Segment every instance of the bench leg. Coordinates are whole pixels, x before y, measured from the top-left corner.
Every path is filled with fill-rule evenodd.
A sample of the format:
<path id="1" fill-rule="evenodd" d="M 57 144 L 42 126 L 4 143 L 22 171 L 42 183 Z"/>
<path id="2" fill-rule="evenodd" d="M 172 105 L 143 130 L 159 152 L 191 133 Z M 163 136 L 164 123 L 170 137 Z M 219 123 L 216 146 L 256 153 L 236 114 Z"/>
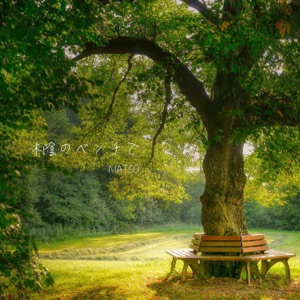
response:
<path id="1" fill-rule="evenodd" d="M 250 281 L 251 275 L 250 266 L 250 262 L 244 262 L 243 261 L 242 266 L 239 272 L 239 280 L 242 280 L 242 275 L 245 269 L 246 269 L 247 281 L 247 282 L 249 286 L 251 285 Z"/>
<path id="2" fill-rule="evenodd" d="M 286 277 L 287 279 L 291 279 L 290 270 L 290 268 L 288 262 L 288 258 L 282 261 L 285 267 Z"/>
<path id="3" fill-rule="evenodd" d="M 246 267 L 247 264 L 244 262 L 242 262 L 241 268 L 240 268 L 238 276 L 239 278 L 239 280 L 243 280 L 242 276 L 244 271 L 245 271 Z"/>
<path id="4" fill-rule="evenodd" d="M 251 277 L 250 266 L 250 262 L 245 263 L 248 265 L 246 265 L 247 271 L 247 278 L 248 286 L 252 285 L 251 284 L 250 281 Z"/>
<path id="5" fill-rule="evenodd" d="M 190 261 L 186 260 L 188 261 L 184 261 L 184 265 L 182 271 L 182 281 L 185 281 L 186 279 L 186 275 L 188 267 L 190 267 L 192 270 L 194 275 L 197 276 L 199 275 L 199 265 L 197 261 L 196 262 L 194 261 Z"/>
<path id="6" fill-rule="evenodd" d="M 186 275 L 187 269 L 189 265 L 189 262 L 188 261 L 184 261 L 184 265 L 182 271 L 182 276 L 181 274 L 182 278 L 182 281 L 185 281 L 186 279 Z"/>
<path id="7" fill-rule="evenodd" d="M 193 275 L 197 277 L 198 275 L 198 266 L 197 265 L 193 263 L 194 264 L 191 264 L 189 265 L 193 272 Z"/>
<path id="8" fill-rule="evenodd" d="M 261 263 L 261 274 L 262 278 L 264 278 L 266 274 L 270 267 L 269 264 L 270 263 L 266 260 L 262 260 Z"/>
<path id="9" fill-rule="evenodd" d="M 175 270 L 177 259 L 178 258 L 173 257 L 171 264 L 171 268 L 170 273 L 171 275 Z"/>
<path id="10" fill-rule="evenodd" d="M 205 263 L 204 261 L 200 261 L 199 268 L 199 277 L 201 278 L 205 278 L 205 273 L 206 275 L 205 268 Z"/>
<path id="11" fill-rule="evenodd" d="M 262 260 L 261 262 L 262 264 L 261 273 L 262 277 L 264 278 L 269 269 L 274 265 L 279 262 L 282 262 L 284 265 L 285 266 L 286 278 L 288 279 L 292 278 L 290 276 L 290 268 L 288 263 L 288 259 L 290 258 L 284 258 L 280 259 L 271 259 L 270 261 L 266 260 Z"/>

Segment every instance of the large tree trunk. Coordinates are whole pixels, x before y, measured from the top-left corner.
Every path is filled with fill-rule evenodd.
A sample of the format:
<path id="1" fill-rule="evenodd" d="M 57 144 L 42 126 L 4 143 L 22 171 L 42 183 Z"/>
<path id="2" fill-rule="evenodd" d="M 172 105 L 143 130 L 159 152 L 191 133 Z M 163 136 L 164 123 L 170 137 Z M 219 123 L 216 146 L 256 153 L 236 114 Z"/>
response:
<path id="1" fill-rule="evenodd" d="M 208 149 L 203 163 L 203 167 L 206 178 L 206 184 L 204 193 L 201 197 L 202 207 L 202 223 L 206 234 L 223 236 L 232 235 L 240 235 L 247 234 L 243 204 L 243 195 L 246 182 L 246 177 L 244 173 L 243 148 L 243 143 L 238 144 L 232 143 L 226 139 L 220 142 L 213 141 L 210 145 Z"/>
<path id="2" fill-rule="evenodd" d="M 206 185 L 204 193 L 201 197 L 202 207 L 202 223 L 206 234 L 223 236 L 230 235 L 238 235 L 247 234 L 243 204 L 244 194 L 244 190 L 246 183 L 246 177 L 244 171 L 243 147 L 244 143 L 234 139 L 238 128 L 240 130 L 241 122 L 235 114 L 235 111 L 247 103 L 248 97 L 241 86 L 238 79 L 226 72 L 221 71 L 217 73 L 212 92 L 213 103 L 214 107 L 208 114 L 205 125 L 208 134 L 209 146 L 206 153 L 203 164 L 204 173 L 206 178 Z"/>
<path id="3" fill-rule="evenodd" d="M 235 116 L 234 111 L 247 101 L 247 96 L 240 87 L 239 82 L 225 73 L 219 72 L 216 78 L 215 84 L 213 88 L 213 97 L 214 109 L 210 112 L 205 124 L 207 130 L 209 145 L 203 163 L 203 168 L 206 179 L 206 184 L 204 192 L 200 199 L 202 203 L 202 223 L 204 228 L 204 232 L 208 235 L 226 236 L 231 235 L 243 235 L 248 234 L 245 218 L 243 202 L 244 198 L 244 190 L 246 183 L 246 177 L 244 171 L 243 142 L 234 140 L 234 136 L 240 125 L 240 121 Z M 226 276 L 233 277 L 238 273 L 239 264 L 219 263 L 208 263 L 210 269 L 208 273 L 215 276 Z"/>
<path id="4" fill-rule="evenodd" d="M 246 177 L 244 173 L 243 148 L 243 143 L 235 144 L 225 139 L 221 142 L 213 141 L 209 147 L 204 160 L 203 167 L 206 178 L 206 184 L 204 193 L 201 197 L 202 207 L 202 223 L 204 228 L 204 232 L 208 235 L 228 236 L 229 235 L 243 235 L 248 234 L 244 213 L 243 200 L 243 193 L 246 182 Z M 241 263 L 235 262 L 231 263 L 227 262 L 204 262 L 206 276 L 224 277 L 236 277 L 239 273 L 241 267 Z"/>

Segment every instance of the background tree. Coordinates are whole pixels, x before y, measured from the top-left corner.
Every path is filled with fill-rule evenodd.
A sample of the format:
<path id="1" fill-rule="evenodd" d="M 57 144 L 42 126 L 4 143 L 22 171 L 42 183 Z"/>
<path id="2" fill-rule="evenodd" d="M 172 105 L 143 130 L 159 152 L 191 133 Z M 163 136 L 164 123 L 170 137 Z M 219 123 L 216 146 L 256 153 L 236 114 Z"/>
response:
<path id="1" fill-rule="evenodd" d="M 56 1 L 9 1 L 0 2 L 0 37 L 1 41 L 0 52 L 1 56 L 0 63 L 1 68 L 0 77 L 0 162 L 1 169 L 0 182 L 0 295 L 5 297 L 6 288 L 14 286 L 18 288 L 19 298 L 25 298 L 29 289 L 36 290 L 41 289 L 43 277 L 48 285 L 54 283 L 47 271 L 38 261 L 36 244 L 28 232 L 21 217 L 23 212 L 17 208 L 22 197 L 22 186 L 18 185 L 16 179 L 28 173 L 31 165 L 38 163 L 33 157 L 18 151 L 23 145 L 18 147 L 22 130 L 32 128 L 42 128 L 44 124 L 37 119 L 41 109 L 46 110 L 67 106 L 74 108 L 77 101 L 86 95 L 85 83 L 78 79 L 72 69 L 74 65 L 65 55 L 63 47 L 66 43 L 61 43 L 66 32 L 63 23 L 66 18 L 66 9 L 60 9 L 60 3 Z M 71 13 L 80 15 L 79 11 Z M 24 147 L 29 145 L 25 142 Z M 11 249 L 16 249 L 12 253 Z"/>

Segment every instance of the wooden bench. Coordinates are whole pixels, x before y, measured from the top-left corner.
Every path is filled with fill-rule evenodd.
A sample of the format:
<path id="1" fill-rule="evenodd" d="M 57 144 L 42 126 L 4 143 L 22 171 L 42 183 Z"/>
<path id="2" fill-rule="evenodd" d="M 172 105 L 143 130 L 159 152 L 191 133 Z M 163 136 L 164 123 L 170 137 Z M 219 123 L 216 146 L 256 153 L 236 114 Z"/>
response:
<path id="1" fill-rule="evenodd" d="M 264 278 L 269 269 L 276 263 L 281 262 L 284 264 L 286 274 L 286 278 L 290 279 L 290 269 L 288 263 L 289 258 L 294 257 L 295 254 L 280 251 L 270 250 L 263 234 L 255 234 L 243 236 L 209 236 L 199 233 L 195 233 L 191 242 L 189 249 L 181 250 L 166 250 L 166 252 L 173 257 L 171 265 L 171 273 L 174 272 L 177 260 L 182 260 L 184 264 L 182 272 L 182 281 L 186 280 L 186 273 L 189 265 L 195 275 L 205 276 L 204 264 L 200 261 L 230 261 L 241 262 L 242 266 L 239 273 L 239 278 L 241 279 L 243 271 L 246 270 L 248 284 L 250 285 L 250 280 L 251 276 L 250 269 L 250 263 L 256 261 L 261 261 L 262 264 L 260 273 L 262 278 Z"/>

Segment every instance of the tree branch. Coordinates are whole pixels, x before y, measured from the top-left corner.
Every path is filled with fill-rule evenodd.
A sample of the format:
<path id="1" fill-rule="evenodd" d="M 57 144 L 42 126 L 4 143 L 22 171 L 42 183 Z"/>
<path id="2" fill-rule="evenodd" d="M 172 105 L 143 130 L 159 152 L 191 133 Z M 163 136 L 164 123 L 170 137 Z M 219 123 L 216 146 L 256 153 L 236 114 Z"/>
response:
<path id="1" fill-rule="evenodd" d="M 123 36 L 110 40 L 103 46 L 99 46 L 91 42 L 87 43 L 84 50 L 72 60 L 76 62 L 91 55 L 108 54 L 135 54 L 144 55 L 151 59 L 155 62 L 161 64 L 168 72 L 172 74 L 174 80 L 178 85 L 181 92 L 202 117 L 204 124 L 206 124 L 207 115 L 211 110 L 213 105 L 209 97 L 204 88 L 203 83 L 196 78 L 186 65 L 169 52 L 165 51 L 153 42 L 146 39 L 136 39 L 129 37 L 121 37 Z"/>
<path id="2" fill-rule="evenodd" d="M 130 54 L 127 61 L 128 66 L 126 71 L 123 77 L 118 84 L 114 91 L 111 103 L 110 104 L 109 109 L 107 113 L 104 118 L 105 122 L 109 122 L 111 116 L 113 111 L 113 106 L 115 102 L 116 95 L 121 86 L 126 80 L 129 73 L 132 68 L 132 59 L 134 55 L 135 54 Z"/>
<path id="3" fill-rule="evenodd" d="M 103 119 L 101 119 L 99 123 L 98 123 L 91 129 L 85 134 L 81 141 L 81 144 L 87 136 L 92 132 L 99 128 L 101 126 L 102 126 L 101 130 L 100 139 L 103 137 L 107 124 L 110 120 L 111 116 L 113 112 L 113 108 L 115 101 L 117 93 L 119 90 L 122 84 L 126 81 L 127 77 L 133 66 L 132 63 L 133 54 L 130 54 L 127 60 L 127 69 L 124 75 L 121 80 L 120 80 L 113 93 L 113 94 L 109 108 Z"/>
<path id="4" fill-rule="evenodd" d="M 151 157 L 151 161 L 153 160 L 155 151 L 155 148 L 158 136 L 160 135 L 163 130 L 164 129 L 168 113 L 168 107 L 171 101 L 172 96 L 171 93 L 171 76 L 169 75 L 167 75 L 165 79 L 165 101 L 164 108 L 162 113 L 161 122 L 160 126 L 157 131 L 153 138 L 152 143 Z"/>
<path id="5" fill-rule="evenodd" d="M 102 4 L 105 5 L 115 2 L 121 2 L 124 0 L 96 0 L 97 2 Z M 132 2 L 135 0 L 128 0 L 126 1 Z"/>
<path id="6" fill-rule="evenodd" d="M 182 0 L 182 2 L 186 3 L 188 6 L 196 10 L 203 15 L 206 19 L 211 21 L 211 22 L 215 23 L 217 22 L 217 18 L 213 15 L 211 11 L 207 6 L 204 0 L 202 3 L 200 0 Z"/>

